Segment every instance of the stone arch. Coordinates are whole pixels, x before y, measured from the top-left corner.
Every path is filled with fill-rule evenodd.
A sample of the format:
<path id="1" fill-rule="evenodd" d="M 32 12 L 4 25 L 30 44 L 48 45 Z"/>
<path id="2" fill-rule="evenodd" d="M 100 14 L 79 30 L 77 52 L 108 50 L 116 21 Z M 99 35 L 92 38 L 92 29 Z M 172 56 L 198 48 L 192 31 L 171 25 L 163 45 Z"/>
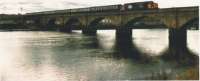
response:
<path id="1" fill-rule="evenodd" d="M 184 24 L 180 27 L 182 27 L 188 29 L 194 29 L 198 30 L 199 28 L 199 18 L 195 17 L 197 18 L 193 18 L 189 20 Z"/>
<path id="2" fill-rule="evenodd" d="M 106 28 L 110 27 L 108 28 L 116 26 L 112 23 L 114 21 L 110 18 L 103 17 L 99 17 L 95 19 L 89 23 L 88 27 L 95 28 L 93 29 L 97 28 L 102 29 L 100 28 L 105 28 L 108 27 Z"/>
<path id="3" fill-rule="evenodd" d="M 111 25 L 113 19 L 112 18 L 104 17 L 98 17 L 96 18 L 95 18 L 88 23 L 87 27 L 83 28 L 82 31 L 84 34 L 93 35 L 95 35 L 97 31 L 97 29 L 107 29 L 112 27 L 113 26 L 115 25 Z M 108 23 L 104 24 L 106 23 L 102 24 L 104 20 L 109 21 L 109 23 Z M 111 27 L 108 27 L 109 26 Z"/>
<path id="4" fill-rule="evenodd" d="M 71 32 L 73 28 L 74 29 L 80 29 L 81 25 L 82 25 L 80 21 L 77 17 L 72 17 L 68 19 L 64 24 L 64 29 L 63 27 L 62 31 Z"/>
<path id="5" fill-rule="evenodd" d="M 146 16 L 141 16 L 134 18 L 129 20 L 129 21 L 124 24 L 125 27 L 131 28 L 135 27 L 133 28 L 147 28 L 145 27 L 154 28 L 166 28 L 166 24 L 159 18 Z"/>

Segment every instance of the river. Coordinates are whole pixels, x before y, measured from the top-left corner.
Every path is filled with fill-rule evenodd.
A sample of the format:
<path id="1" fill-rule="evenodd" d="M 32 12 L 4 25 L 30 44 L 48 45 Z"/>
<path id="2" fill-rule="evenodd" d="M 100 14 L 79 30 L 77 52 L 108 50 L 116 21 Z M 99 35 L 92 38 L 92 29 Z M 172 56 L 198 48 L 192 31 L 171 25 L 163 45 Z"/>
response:
<path id="1" fill-rule="evenodd" d="M 76 80 L 80 81 L 97 80 L 124 80 L 147 79 L 189 79 L 196 79 L 195 76 L 199 76 L 196 69 L 198 65 L 184 65 L 183 61 L 176 63 L 177 58 L 173 61 L 165 60 L 160 57 L 169 49 L 168 44 L 168 29 L 134 29 L 131 41 L 125 43 L 119 44 L 116 41 L 115 34 L 115 30 L 100 30 L 96 36 L 90 36 L 84 35 L 79 31 L 75 31 L 71 34 L 67 33 L 47 31 L 1 31 L 0 34 L 0 81 L 67 81 Z M 198 57 L 200 52 L 199 51 L 199 30 L 188 30 L 187 48 L 194 56 Z M 188 76 L 188 71 L 191 75 Z"/>

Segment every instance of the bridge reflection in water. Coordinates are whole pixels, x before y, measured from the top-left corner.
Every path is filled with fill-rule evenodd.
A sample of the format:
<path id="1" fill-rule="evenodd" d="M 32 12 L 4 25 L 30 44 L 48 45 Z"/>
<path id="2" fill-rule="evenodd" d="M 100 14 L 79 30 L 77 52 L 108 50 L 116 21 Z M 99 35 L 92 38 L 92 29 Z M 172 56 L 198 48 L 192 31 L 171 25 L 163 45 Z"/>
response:
<path id="1" fill-rule="evenodd" d="M 180 39 L 179 43 L 177 42 L 171 42 L 175 40 L 173 39 L 169 39 L 169 47 L 159 54 L 160 55 L 159 58 L 170 61 L 174 62 L 179 65 L 198 65 L 198 60 L 199 60 L 197 55 L 193 52 L 188 49 L 186 42 L 188 41 L 184 39 L 186 38 L 181 39 L 183 38 L 178 38 L 179 41 Z M 115 47 L 116 53 L 114 53 L 114 56 L 119 57 L 128 58 L 132 58 L 134 60 L 145 62 L 149 62 L 154 57 L 149 56 L 148 53 L 143 53 L 142 50 L 141 52 L 137 46 L 135 46 L 135 45 L 132 40 L 133 40 L 132 37 L 126 38 L 128 37 L 122 37 L 120 38 L 116 38 L 115 43 Z M 182 41 L 184 42 L 181 42 Z"/>
<path id="2" fill-rule="evenodd" d="M 168 30 L 166 29 L 156 30 L 148 30 L 148 29 L 141 32 L 141 30 L 133 30 L 133 37 L 123 37 L 119 38 L 115 37 L 115 32 L 111 31 L 107 31 L 99 32 L 94 36 L 83 35 L 79 33 L 73 33 L 73 32 L 69 34 L 57 32 L 18 32 L 1 32 L 0 36 L 2 36 L 1 41 L 1 48 L 6 50 L 0 50 L 2 57 L 0 57 L 2 61 L 0 64 L 0 72 L 2 72 L 2 75 L 0 75 L 5 81 L 15 81 L 15 80 L 28 81 L 33 79 L 36 81 L 49 80 L 47 81 L 83 80 L 122 80 L 145 79 L 198 79 L 198 55 L 196 55 L 187 48 L 186 44 L 182 44 L 170 46 L 171 45 L 167 46 L 168 42 L 168 36 L 167 38 Z M 151 44 L 152 46 L 146 49 L 160 50 L 160 52 L 155 52 L 159 54 L 149 54 L 153 51 L 143 51 L 141 46 L 147 47 Z M 155 49 L 152 43 L 157 44 Z M 163 46 L 162 49 L 158 46 Z M 194 43 L 193 41 L 188 43 Z M 138 44 L 138 39 L 140 40 Z M 192 45 L 192 50 L 194 47 Z"/>
<path id="3" fill-rule="evenodd" d="M 133 61 L 133 63 L 140 64 L 153 65 L 161 62 L 164 61 L 171 64 L 177 68 L 192 67 L 192 71 L 190 68 L 189 71 L 189 75 L 188 73 L 183 73 L 183 75 L 177 75 L 176 78 L 179 79 L 184 79 L 186 76 L 186 79 L 190 78 L 193 79 L 197 79 L 198 77 L 198 69 L 199 59 L 198 55 L 188 49 L 186 42 L 187 42 L 186 37 L 182 37 L 183 34 L 180 34 L 184 32 L 186 36 L 186 30 L 181 30 L 177 31 L 177 29 L 175 30 L 169 30 L 169 35 L 170 35 L 170 32 L 174 32 L 179 33 L 178 35 L 181 35 L 181 37 L 179 37 L 176 35 L 173 37 L 177 37 L 174 41 L 174 38 L 170 36 L 169 37 L 169 44 L 167 48 L 161 52 L 156 56 L 152 56 L 147 52 L 141 51 L 141 48 L 138 48 L 133 41 L 134 40 L 131 35 L 127 36 L 120 36 L 120 37 L 116 35 L 115 40 L 115 42 L 112 48 L 113 49 L 112 53 L 106 54 L 102 56 L 105 58 L 113 58 L 117 60 L 126 59 Z M 173 72 L 170 71 L 172 70 L 166 69 L 168 70 L 164 69 L 157 72 L 153 72 L 148 76 L 145 77 L 145 79 L 156 79 L 160 80 L 170 79 L 175 79 L 173 78 L 172 78 Z M 96 48 L 98 49 L 99 48 L 103 49 L 103 47 L 102 47 L 99 39 L 103 39 L 97 35 L 94 36 L 94 35 L 89 38 L 89 39 L 83 41 L 87 42 L 88 40 L 92 40 L 91 42 L 83 45 L 85 49 L 85 47 L 92 48 L 92 49 Z M 144 77 L 142 78 L 137 78 L 140 79 L 144 79 Z M 180 40 L 178 43 L 177 40 Z M 95 54 L 94 57 L 96 57 Z"/>
<path id="4" fill-rule="evenodd" d="M 132 36 L 130 37 L 119 37 L 116 35 L 115 43 L 113 48 L 114 50 L 112 54 L 110 55 L 113 59 L 113 57 L 118 60 L 123 59 L 129 59 L 133 61 L 135 63 L 141 64 L 154 65 L 155 63 L 159 63 L 163 61 L 168 62 L 177 68 L 184 67 L 193 67 L 187 70 L 189 70 L 190 71 L 185 70 L 187 71 L 181 75 L 177 74 L 176 79 L 198 79 L 198 72 L 199 60 L 199 56 L 195 53 L 188 49 L 187 45 L 187 41 L 185 37 L 178 37 L 179 43 L 177 43 L 177 39 L 174 43 L 174 39 L 171 39 L 170 37 L 172 36 L 169 36 L 169 43 L 168 47 L 164 50 L 157 56 L 152 56 L 148 53 L 140 50 L 142 48 L 138 48 L 133 41 Z M 153 72 L 148 76 L 146 76 L 145 79 L 154 79 L 163 80 L 172 79 L 172 77 L 170 76 L 174 75 L 168 70 L 164 69 L 157 72 Z M 98 39 L 99 38 L 95 39 L 93 43 L 90 44 L 97 46 L 97 49 L 100 44 L 98 44 Z M 169 30 L 169 32 L 175 31 L 173 30 Z M 182 34 L 183 31 L 181 30 L 180 30 Z M 175 29 L 176 33 L 178 32 Z M 142 78 L 143 80 L 144 78 L 144 77 Z M 187 30 L 183 30 L 185 31 Z M 177 37 L 176 35 L 175 37 Z M 180 42 L 181 41 L 183 42 Z"/>
<path id="5" fill-rule="evenodd" d="M 165 61 L 167 63 L 169 63 L 177 68 L 191 67 L 193 67 L 189 69 L 188 68 L 189 72 L 186 70 L 187 73 L 183 73 L 182 75 L 178 74 L 176 77 L 176 79 L 189 79 L 187 78 L 194 79 L 198 79 L 198 69 L 199 59 L 198 55 L 188 49 L 186 42 L 187 42 L 186 38 L 182 37 L 178 37 L 178 40 L 181 40 L 182 42 L 177 43 L 177 39 L 175 42 L 174 39 L 170 39 L 170 35 L 169 38 L 169 44 L 167 48 L 161 52 L 156 56 L 152 56 L 147 52 L 141 51 L 141 48 L 138 48 L 133 41 L 132 36 L 128 37 L 127 36 L 123 37 L 119 37 L 116 35 L 115 39 L 115 43 L 113 47 L 113 53 L 111 53 L 104 55 L 105 56 L 103 57 L 108 56 L 117 60 L 125 59 L 129 59 L 134 62 L 132 63 L 148 65 L 160 64 L 160 62 Z M 172 70 L 167 69 L 163 69 L 158 72 L 154 72 L 154 70 L 150 75 L 145 77 L 145 79 L 156 79 L 161 80 L 170 79 L 175 79 L 173 78 L 172 78 L 173 72 L 170 71 Z M 86 47 L 88 46 L 92 48 L 96 47 L 97 48 L 102 48 L 101 45 L 100 43 L 99 45 L 99 39 L 102 39 L 95 36 L 93 37 L 95 38 L 89 39 L 94 41 L 86 45 Z M 169 32 L 175 31 L 173 30 L 169 30 Z M 142 78 L 137 78 L 140 79 L 144 79 L 144 77 Z M 180 30 L 182 34 L 183 31 Z M 175 29 L 176 33 L 178 32 Z M 176 35 L 175 37 L 177 37 Z M 105 57 L 107 58 L 109 57 Z M 165 64 L 167 65 L 169 64 Z"/>

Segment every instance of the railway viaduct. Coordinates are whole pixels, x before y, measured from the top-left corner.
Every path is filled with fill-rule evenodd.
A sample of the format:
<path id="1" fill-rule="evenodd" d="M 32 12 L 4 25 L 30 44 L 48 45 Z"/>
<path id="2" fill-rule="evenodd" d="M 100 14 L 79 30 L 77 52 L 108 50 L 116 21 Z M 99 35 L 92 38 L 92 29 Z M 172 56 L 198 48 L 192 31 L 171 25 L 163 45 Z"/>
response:
<path id="1" fill-rule="evenodd" d="M 127 38 L 131 37 L 132 33 L 132 29 L 136 28 L 136 27 L 139 23 L 137 22 L 141 21 L 145 21 L 149 22 L 154 21 L 158 21 L 163 24 L 166 28 L 169 28 L 169 39 L 170 45 L 172 45 L 176 44 L 176 46 L 186 46 L 187 34 L 187 30 L 186 30 L 188 26 L 194 26 L 198 27 L 199 25 L 199 8 L 197 7 L 177 7 L 175 8 L 169 8 L 154 10 L 145 10 L 125 11 L 116 11 L 96 12 L 87 12 L 67 13 L 57 13 L 56 11 L 53 13 L 38 14 L 32 13 L 25 15 L 24 14 L 23 22 L 25 22 L 25 25 L 29 26 L 31 25 L 35 25 L 40 28 L 45 29 L 50 29 L 57 30 L 65 32 L 70 32 L 73 30 L 82 30 L 82 33 L 87 34 L 96 34 L 97 30 L 102 29 L 116 29 L 116 34 L 117 38 Z"/>
<path id="2" fill-rule="evenodd" d="M 167 28 L 169 28 L 169 39 L 170 45 L 182 46 L 186 46 L 187 36 L 187 30 L 186 30 L 188 26 L 194 26 L 198 27 L 199 25 L 199 8 L 197 7 L 179 7 L 175 8 L 169 8 L 153 10 L 144 10 L 124 11 L 114 11 L 94 12 L 88 12 L 60 13 L 56 11 L 51 11 L 54 13 L 46 13 L 41 14 L 31 13 L 23 15 L 20 19 L 25 26 L 29 27 L 33 26 L 40 29 L 49 30 L 57 30 L 65 32 L 72 32 L 72 30 L 82 30 L 82 33 L 93 35 L 91 34 L 96 34 L 97 30 L 104 29 L 115 29 L 117 38 L 130 38 L 132 34 L 132 29 L 137 28 L 138 25 L 143 26 L 144 25 L 138 22 L 142 21 L 146 21 L 149 22 L 154 21 L 158 21 L 162 24 Z"/>
<path id="3" fill-rule="evenodd" d="M 23 26 L 30 27 L 32 26 L 41 30 L 57 30 L 65 32 L 72 32 L 72 30 L 82 30 L 82 33 L 87 34 L 93 35 L 96 34 L 97 30 L 104 29 L 115 29 L 116 31 L 116 37 L 118 41 L 122 40 L 122 42 L 120 46 L 125 46 L 120 48 L 123 49 L 131 49 L 130 43 L 131 45 L 132 41 L 132 29 L 140 27 L 145 25 L 137 22 L 144 21 L 150 22 L 153 21 L 159 21 L 165 27 L 169 29 L 169 48 L 172 52 L 167 51 L 165 55 L 162 57 L 167 58 L 172 58 L 176 60 L 185 61 L 190 61 L 185 63 L 191 64 L 190 59 L 186 59 L 192 55 L 187 55 L 188 51 L 187 46 L 187 27 L 192 26 L 200 27 L 199 26 L 199 8 L 197 7 L 182 7 L 178 8 L 170 8 L 154 10 L 149 10 L 127 11 L 118 11 L 96 12 L 88 12 L 67 13 L 60 13 L 56 11 L 53 13 L 37 14 L 33 13 L 17 16 L 15 16 L 11 18 L 5 18 L 2 16 L 0 16 L 0 24 L 5 22 L 4 20 L 8 21 L 12 20 L 16 22 L 17 23 L 23 24 Z"/>
<path id="4" fill-rule="evenodd" d="M 39 25 L 37 26 L 41 28 L 54 29 L 58 29 L 62 31 L 69 32 L 70 32 L 74 29 L 84 30 L 83 31 L 83 33 L 96 33 L 97 28 L 98 29 L 118 29 L 135 28 L 133 27 L 137 25 L 137 22 L 142 21 L 160 21 L 160 23 L 164 24 L 167 28 L 178 29 L 182 28 L 189 24 L 193 24 L 199 21 L 199 11 L 198 7 L 182 7 L 178 8 L 172 8 L 153 10 L 148 10 L 128 11 L 117 11 L 97 12 L 91 12 L 63 13 L 56 13 L 56 11 L 52 14 L 53 13 L 37 14 L 32 13 L 30 14 L 24 15 L 24 21 L 26 25 Z M 100 24 L 103 22 L 108 24 L 104 25 Z"/>
<path id="5" fill-rule="evenodd" d="M 82 30 L 82 33 L 87 34 L 96 34 L 97 30 L 102 29 L 116 29 L 116 36 L 119 38 L 124 37 L 122 38 L 130 37 L 132 34 L 132 29 L 136 28 L 136 27 L 139 23 L 137 22 L 141 21 L 145 21 L 149 22 L 154 21 L 158 21 L 163 24 L 166 28 L 169 28 L 169 40 L 171 45 L 177 44 L 175 45 L 180 46 L 186 46 L 187 34 L 187 30 L 186 30 L 188 26 L 194 26 L 198 27 L 199 25 L 199 8 L 197 7 L 178 7 L 176 8 L 169 8 L 154 10 L 145 10 L 125 11 L 116 11 L 96 12 L 89 12 L 65 13 L 61 13 L 54 11 L 54 13 L 37 14 L 33 13 L 27 14 L 23 16 L 23 21 L 25 25 L 29 26 L 33 25 L 42 29 L 48 29 L 57 30 L 65 32 L 70 32 L 73 30 Z"/>

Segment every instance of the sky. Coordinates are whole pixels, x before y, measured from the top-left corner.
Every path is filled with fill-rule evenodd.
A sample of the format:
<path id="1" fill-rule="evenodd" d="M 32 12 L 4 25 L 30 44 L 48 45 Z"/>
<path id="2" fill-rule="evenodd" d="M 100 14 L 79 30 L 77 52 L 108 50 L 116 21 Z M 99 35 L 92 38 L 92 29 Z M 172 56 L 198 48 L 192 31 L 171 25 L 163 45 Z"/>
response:
<path id="1" fill-rule="evenodd" d="M 36 12 L 43 11 L 58 10 L 74 8 L 88 7 L 93 6 L 110 5 L 117 4 L 121 4 L 135 2 L 146 1 L 150 1 L 148 0 L 0 0 L 0 14 L 10 14 L 25 13 Z M 180 7 L 193 6 L 199 6 L 200 2 L 200 0 L 151 0 L 153 1 L 157 3 L 158 3 L 160 8 Z"/>

